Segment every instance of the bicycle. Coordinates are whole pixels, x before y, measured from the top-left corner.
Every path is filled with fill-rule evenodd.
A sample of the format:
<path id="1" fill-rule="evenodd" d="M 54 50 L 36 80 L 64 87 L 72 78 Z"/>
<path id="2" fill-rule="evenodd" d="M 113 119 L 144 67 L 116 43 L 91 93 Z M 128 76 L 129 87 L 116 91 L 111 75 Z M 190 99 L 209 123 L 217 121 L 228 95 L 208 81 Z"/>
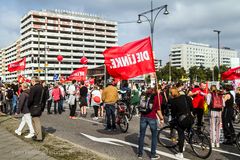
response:
<path id="1" fill-rule="evenodd" d="M 240 131 L 236 137 L 236 143 L 237 147 L 239 150 L 240 152 Z"/>
<path id="2" fill-rule="evenodd" d="M 125 103 L 121 101 L 117 101 L 116 106 L 117 111 L 116 112 L 116 123 L 119 127 L 121 131 L 121 132 L 126 133 L 129 127 L 129 122 L 127 116 L 127 107 Z M 105 113 L 105 120 L 104 124 L 106 127 L 107 121 L 107 116 Z"/>
<path id="3" fill-rule="evenodd" d="M 129 121 L 127 116 L 128 114 L 127 109 L 127 105 L 123 102 L 122 101 L 118 101 L 117 104 L 117 109 L 116 122 L 120 129 L 123 133 L 126 133 L 129 127 Z"/>
<path id="4" fill-rule="evenodd" d="M 234 105 L 234 114 L 233 118 L 235 119 L 232 121 L 236 124 L 239 124 L 240 122 L 240 113 L 239 106 L 238 105 Z"/>
<path id="5" fill-rule="evenodd" d="M 185 133 L 185 139 L 188 144 L 190 144 L 191 147 L 194 153 L 200 158 L 206 159 L 207 158 L 211 155 L 212 149 L 211 142 L 208 136 L 203 132 L 195 127 L 193 127 L 191 128 L 186 130 Z M 169 148 L 174 148 L 178 145 L 178 141 L 177 126 L 175 120 L 173 119 L 174 120 L 170 121 L 168 125 L 160 129 L 158 133 L 158 142 L 163 146 Z"/>

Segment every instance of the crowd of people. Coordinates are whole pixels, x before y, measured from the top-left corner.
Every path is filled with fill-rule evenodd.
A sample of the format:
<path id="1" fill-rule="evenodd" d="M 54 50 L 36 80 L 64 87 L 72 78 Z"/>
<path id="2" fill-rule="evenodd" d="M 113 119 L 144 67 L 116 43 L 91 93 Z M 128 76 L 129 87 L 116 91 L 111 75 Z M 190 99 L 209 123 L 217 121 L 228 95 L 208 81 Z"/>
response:
<path id="1" fill-rule="evenodd" d="M 209 116 L 210 122 L 210 135 L 212 147 L 220 147 L 220 133 L 222 127 L 223 129 L 225 144 L 233 144 L 235 140 L 235 131 L 232 123 L 233 119 L 233 104 L 240 105 L 240 88 L 237 88 L 236 93 L 231 85 L 226 85 L 222 88 L 212 84 L 209 89 L 204 82 L 190 85 L 186 83 L 169 83 L 163 82 L 153 87 L 145 87 L 145 85 L 131 84 L 131 88 L 127 82 L 121 84 L 118 89 L 111 78 L 107 82 L 107 86 L 97 85 L 86 86 L 84 81 L 80 82 L 73 80 L 70 85 L 64 85 L 59 82 L 48 84 L 37 77 L 32 77 L 31 84 L 26 83 L 18 84 L 16 81 L 11 84 L 1 84 L 0 93 L 0 112 L 9 115 L 14 115 L 23 114 L 21 122 L 19 126 L 15 131 L 16 135 L 21 135 L 24 126 L 27 124 L 29 128 L 29 134 L 24 137 L 38 141 L 42 141 L 44 138 L 42 134 L 41 123 L 40 118 L 46 107 L 47 114 L 61 114 L 65 112 L 66 102 L 69 107 L 69 119 L 85 118 L 87 115 L 87 107 L 90 106 L 94 109 L 94 115 L 93 120 L 97 120 L 104 117 L 104 110 L 106 114 L 106 126 L 105 130 L 110 131 L 116 131 L 116 125 L 115 121 L 116 117 L 116 104 L 119 99 L 119 95 L 121 95 L 121 100 L 126 103 L 129 110 L 134 110 L 135 116 L 140 116 L 140 127 L 138 146 L 138 158 L 142 158 L 143 154 L 144 140 L 148 124 L 149 125 L 152 137 L 151 144 L 151 159 L 157 159 L 160 157 L 156 153 L 158 128 L 163 126 L 165 120 L 175 120 L 176 122 L 179 140 L 179 153 L 175 154 L 177 158 L 183 158 L 185 136 L 184 131 L 192 127 L 195 122 L 193 117 L 196 117 L 196 125 L 200 130 L 204 123 L 204 112 Z M 80 111 L 78 115 L 76 110 L 79 105 Z M 205 110 L 206 105 L 209 111 L 207 114 Z"/>

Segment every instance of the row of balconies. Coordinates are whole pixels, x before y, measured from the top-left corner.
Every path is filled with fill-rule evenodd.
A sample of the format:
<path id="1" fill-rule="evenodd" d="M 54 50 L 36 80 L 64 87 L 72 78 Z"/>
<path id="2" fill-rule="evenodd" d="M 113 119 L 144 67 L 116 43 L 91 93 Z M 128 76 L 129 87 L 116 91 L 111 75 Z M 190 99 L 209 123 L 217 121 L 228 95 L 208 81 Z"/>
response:
<path id="1" fill-rule="evenodd" d="M 58 33 L 63 31 L 69 34 L 79 33 L 86 34 L 104 35 L 116 36 L 118 35 L 117 32 L 109 32 L 108 30 L 100 31 L 92 30 L 80 29 L 69 28 L 59 27 L 61 28 L 50 26 L 40 26 L 41 29 L 44 29 L 48 31 L 52 30 L 57 32 Z M 23 35 L 28 30 L 34 28 L 38 28 L 33 25 L 29 25 L 23 29 L 20 30 L 20 33 Z"/>

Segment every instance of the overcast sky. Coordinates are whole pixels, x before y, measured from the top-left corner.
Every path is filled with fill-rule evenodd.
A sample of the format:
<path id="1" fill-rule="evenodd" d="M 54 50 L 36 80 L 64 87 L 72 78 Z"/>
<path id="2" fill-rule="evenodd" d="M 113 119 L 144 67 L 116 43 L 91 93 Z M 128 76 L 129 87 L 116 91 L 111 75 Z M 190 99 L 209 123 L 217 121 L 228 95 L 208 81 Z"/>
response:
<path id="1" fill-rule="evenodd" d="M 167 63 L 170 47 L 174 44 L 189 42 L 190 41 L 209 44 L 214 47 L 217 47 L 217 33 L 212 32 L 215 29 L 222 31 L 220 35 L 221 47 L 224 46 L 240 51 L 240 0 L 152 0 L 154 8 L 163 5 L 167 4 L 170 14 L 168 15 L 159 14 L 155 23 L 154 40 L 154 48 L 156 57 L 163 60 L 163 63 Z M 53 9 L 62 9 L 95 14 L 100 15 L 107 19 L 120 22 L 137 21 L 138 14 L 150 9 L 151 0 L 7 0 L 2 0 L 0 7 L 0 48 L 5 47 L 14 42 L 20 36 L 20 18 L 30 10 Z M 122 45 L 128 42 L 143 38 L 150 35 L 150 28 L 149 23 L 144 23 L 140 24 L 134 23 L 119 23 L 118 28 L 119 39 L 118 44 Z"/>

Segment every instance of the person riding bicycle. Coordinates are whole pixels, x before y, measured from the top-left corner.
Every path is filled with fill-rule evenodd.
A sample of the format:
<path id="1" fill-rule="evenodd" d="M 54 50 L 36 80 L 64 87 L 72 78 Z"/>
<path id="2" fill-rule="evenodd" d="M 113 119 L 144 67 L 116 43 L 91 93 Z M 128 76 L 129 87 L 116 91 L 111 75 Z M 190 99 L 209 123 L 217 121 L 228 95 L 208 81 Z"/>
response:
<path id="1" fill-rule="evenodd" d="M 186 129 L 190 129 L 192 125 L 194 122 L 192 115 L 192 113 L 193 107 L 191 98 L 185 95 L 181 95 L 176 87 L 173 87 L 170 91 L 170 93 L 172 97 L 173 98 L 169 100 L 169 104 L 170 104 L 172 118 L 175 120 L 174 125 L 176 125 L 178 133 L 178 137 L 179 151 L 180 152 L 175 155 L 178 158 L 183 158 L 183 151 L 185 136 L 184 132 Z"/>
<path id="2" fill-rule="evenodd" d="M 112 79 L 108 79 L 107 83 L 107 87 L 103 89 L 102 96 L 102 100 L 105 106 L 104 107 L 106 111 L 107 122 L 107 126 L 106 126 L 105 130 L 111 131 L 112 130 L 116 130 L 115 117 L 115 104 L 118 100 L 118 92 L 117 88 L 112 85 L 113 82 Z"/>
<path id="3" fill-rule="evenodd" d="M 127 108 L 131 107 L 130 106 L 131 94 L 131 90 L 128 86 L 128 85 L 127 81 L 123 81 L 123 84 L 120 90 L 121 97 L 123 102 L 127 105 Z"/>

